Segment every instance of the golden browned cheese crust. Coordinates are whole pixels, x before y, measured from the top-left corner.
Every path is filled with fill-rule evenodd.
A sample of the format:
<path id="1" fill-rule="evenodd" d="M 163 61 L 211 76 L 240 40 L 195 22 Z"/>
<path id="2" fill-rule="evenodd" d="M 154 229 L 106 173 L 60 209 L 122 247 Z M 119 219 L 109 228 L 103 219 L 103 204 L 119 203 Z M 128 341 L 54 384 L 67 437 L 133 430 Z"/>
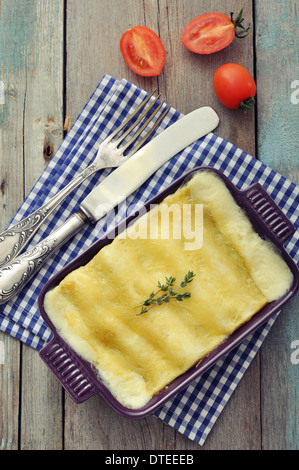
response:
<path id="1" fill-rule="evenodd" d="M 263 240 L 256 234 L 246 216 L 235 202 L 223 182 L 212 172 L 200 171 L 184 186 L 139 220 L 125 232 L 102 250 L 86 265 L 70 273 L 60 284 L 45 295 L 45 309 L 61 335 L 79 355 L 95 366 L 101 379 L 121 404 L 130 408 L 143 407 L 153 395 L 209 353 L 266 304 L 282 296 L 291 286 L 292 274 L 271 243 Z M 186 249 L 187 240 L 183 237 L 166 239 L 150 238 L 150 220 L 156 220 L 161 233 L 160 219 L 157 215 L 165 204 L 169 207 L 174 204 L 183 210 L 184 205 L 203 205 L 203 234 L 202 245 L 193 249 Z M 155 307 L 141 315 L 139 306 L 165 277 L 173 276 L 180 281 L 189 270 L 197 274 L 187 288 L 192 296 L 182 302 L 174 300 Z M 146 233 L 147 237 L 137 237 L 138 233 Z M 173 217 L 173 223 L 179 223 Z"/>

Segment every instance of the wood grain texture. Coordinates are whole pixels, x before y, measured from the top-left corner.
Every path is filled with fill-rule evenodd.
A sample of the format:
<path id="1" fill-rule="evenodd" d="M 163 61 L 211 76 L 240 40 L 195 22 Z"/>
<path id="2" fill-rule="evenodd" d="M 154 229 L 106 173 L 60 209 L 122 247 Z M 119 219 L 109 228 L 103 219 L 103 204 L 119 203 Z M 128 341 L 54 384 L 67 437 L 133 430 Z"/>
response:
<path id="1" fill-rule="evenodd" d="M 298 4 L 295 0 L 276 2 L 257 0 L 255 4 L 256 26 L 256 61 L 258 97 L 257 101 L 258 123 L 258 153 L 260 160 L 296 183 L 299 183 L 299 166 L 298 162 L 299 150 L 298 124 L 299 120 L 299 101 L 294 93 L 293 82 L 298 79 L 297 89 L 299 89 Z M 299 339 L 298 304 L 298 295 L 285 308 L 271 331 L 261 351 L 261 393 L 263 438 L 262 445 L 264 449 L 298 449 L 299 417 L 298 407 L 299 373 L 299 365 L 291 362 L 291 343 Z"/>
<path id="2" fill-rule="evenodd" d="M 13 338 L 1 332 L 0 333 L 0 340 L 2 343 L 4 351 L 4 363 L 0 363 L 0 381 L 1 403 L 0 426 L 0 450 L 18 450 L 19 428 L 19 404 L 20 396 L 19 392 L 20 382 L 20 352 L 21 346 L 19 342 Z"/>
<path id="3" fill-rule="evenodd" d="M 220 123 L 217 132 L 220 136 L 235 143 L 255 157 L 255 112 L 246 114 L 226 109 L 218 101 L 213 91 L 212 82 L 214 71 L 224 63 L 234 61 L 244 65 L 252 74 L 254 70 L 253 47 L 253 29 L 245 41 L 235 39 L 226 50 L 207 56 L 201 56 L 192 53 L 181 44 L 180 38 L 183 27 L 195 16 L 210 11 L 220 11 L 219 1 L 178 0 L 174 1 L 160 0 L 134 1 L 134 8 L 131 1 L 110 0 L 85 0 L 81 2 L 74 0 L 67 0 L 67 90 L 72 90 L 67 106 L 68 112 L 74 120 L 80 111 L 83 103 L 87 100 L 102 76 L 106 73 L 118 79 L 124 78 L 149 91 L 156 88 L 168 102 L 182 113 L 187 113 L 196 108 L 208 104 L 216 108 L 220 116 Z M 126 66 L 119 49 L 119 41 L 122 34 L 128 29 L 137 24 L 146 25 L 154 30 L 161 38 L 166 48 L 166 63 L 161 75 L 157 77 L 147 78 L 137 76 Z M 251 2 L 247 2 L 244 13 L 248 23 L 253 23 Z M 229 1 L 221 1 L 221 11 L 230 14 L 231 5 Z M 237 13 L 242 7 L 244 2 L 236 0 L 233 7 Z M 116 34 L 111 34 L 112 27 Z"/>
<path id="4" fill-rule="evenodd" d="M 5 227 L 63 139 L 63 119 L 69 114 L 72 123 L 105 73 L 119 79 L 124 78 L 149 91 L 156 88 L 169 103 L 183 113 L 207 104 L 213 106 L 221 118 L 216 133 L 298 182 L 298 119 L 299 104 L 291 102 L 292 82 L 299 80 L 297 43 L 298 19 L 296 0 L 277 2 L 263 1 L 191 0 L 0 0 L 0 80 L 4 85 L 4 97 L 0 95 L 0 226 Z M 153 416 L 139 420 L 128 420 L 115 413 L 102 398 L 97 396 L 77 406 L 62 389 L 54 376 L 44 365 L 35 351 L 0 332 L 0 341 L 4 343 L 5 363 L 0 365 L 0 450 L 30 449 L 105 450 L 209 450 L 298 449 L 298 366 L 291 362 L 291 343 L 299 338 L 297 315 L 299 305 L 297 296 L 279 317 L 264 344 L 214 426 L 205 444 L 201 447 Z M 180 42 L 181 31 L 187 22 L 197 15 L 211 11 L 219 11 L 229 14 L 232 8 L 236 14 L 244 6 L 245 22 L 253 25 L 248 38 L 235 41 L 224 50 L 209 56 L 199 56 L 188 51 Z M 160 77 L 144 78 L 136 75 L 126 66 L 119 49 L 120 36 L 129 28 L 138 24 L 150 27 L 161 37 L 166 49 L 166 65 Z M 239 62 L 256 77 L 258 89 L 258 103 L 255 111 L 246 114 L 226 109 L 218 102 L 212 87 L 212 78 L 217 67 L 227 62 Z"/>
<path id="5" fill-rule="evenodd" d="M 67 113 L 74 120 L 102 76 L 107 73 L 119 79 L 124 78 L 149 91 L 155 88 L 166 98 L 167 102 L 183 113 L 187 113 L 198 107 L 208 104 L 216 108 L 220 116 L 220 125 L 217 129 L 217 133 L 255 156 L 255 113 L 246 114 L 229 110 L 220 105 L 212 89 L 212 78 L 217 67 L 236 58 L 252 73 L 254 69 L 252 48 L 253 42 L 253 31 L 245 42 L 235 40 L 230 47 L 220 53 L 204 57 L 193 54 L 181 44 L 180 37 L 183 26 L 194 17 L 205 12 L 219 10 L 219 1 L 202 1 L 188 0 L 168 1 L 164 0 L 136 1 L 133 9 L 131 1 L 125 0 L 99 1 L 91 0 L 80 1 L 71 0 L 67 1 L 67 43 L 66 96 Z M 97 448 L 118 449 L 147 448 L 198 449 L 198 445 L 185 438 L 159 421 L 159 428 L 155 418 L 151 417 L 139 422 L 129 422 L 111 411 L 101 399 L 90 400 L 81 407 L 76 407 L 67 396 L 66 407 L 66 448 Z M 258 360 L 252 366 L 251 374 L 256 377 L 256 386 L 245 399 L 251 403 L 249 417 L 244 418 L 244 397 L 249 389 L 250 377 L 246 377 L 241 391 L 234 398 L 230 409 L 225 410 L 225 416 L 222 421 L 221 430 L 210 447 L 215 448 L 215 443 L 221 442 L 223 447 L 250 448 L 252 442 L 260 442 L 260 427 L 255 425 L 259 418 L 259 378 Z M 159 34 L 167 50 L 165 68 L 160 76 L 155 78 L 145 78 L 136 76 L 126 65 L 119 50 L 119 41 L 122 34 L 128 29 L 136 24 L 144 24 Z M 221 11 L 229 14 L 231 6 L 229 1 L 221 2 Z M 246 9 L 247 21 L 252 23 L 251 1 Z M 242 8 L 243 2 L 235 2 L 234 8 L 236 12 Z M 233 426 L 235 416 L 241 417 Z M 243 418 L 248 422 L 244 427 Z M 112 29 L 119 34 L 111 34 Z"/>
<path id="6" fill-rule="evenodd" d="M 25 2 L 8 2 L 2 1 L 0 15 L 0 35 L 1 39 L 0 56 L 0 75 L 4 90 L 4 95 L 0 109 L 0 163 L 1 203 L 0 219 L 1 227 L 6 227 L 14 213 L 24 198 L 23 177 L 23 119 L 24 103 L 26 92 L 24 45 L 25 15 Z M 12 338 L 7 337 L 1 333 L 0 338 L 4 345 L 5 353 L 5 363 L 0 365 L 1 409 L 0 434 L 0 450 L 14 450 L 18 448 L 19 442 L 19 407 L 20 397 L 19 393 L 20 375 L 20 356 L 21 344 Z M 15 21 L 13 12 L 20 7 L 20 17 Z"/>
<path id="7" fill-rule="evenodd" d="M 1 227 L 6 226 L 16 210 L 49 161 L 44 156 L 55 152 L 62 139 L 63 109 L 63 2 L 59 0 L 10 0 L 0 2 L 0 35 L 2 43 L 0 49 L 0 76 L 5 88 L 5 103 L 0 106 L 0 162 L 1 198 Z M 62 448 L 62 411 L 60 387 L 47 369 L 42 367 L 40 360 L 35 351 L 8 338 L 5 343 L 7 362 L 0 366 L 1 382 L 1 395 L 5 400 L 6 406 L 1 414 L 0 435 L 0 448 Z M 20 363 L 23 368 L 19 377 Z"/>
<path id="8" fill-rule="evenodd" d="M 27 194 L 42 172 L 51 157 L 55 152 L 63 139 L 63 39 L 64 13 L 63 2 L 59 0 L 39 0 L 31 1 L 30 10 L 32 22 L 28 23 L 28 15 L 25 19 L 28 31 L 26 45 L 26 91 L 23 114 L 23 124 L 24 140 L 23 144 L 24 158 L 24 189 Z M 62 394 L 60 386 L 47 368 L 42 365 L 37 353 L 24 346 L 22 356 L 21 418 L 20 443 L 20 449 L 61 449 L 63 445 L 62 438 L 63 423 L 62 418 Z"/>
<path id="9" fill-rule="evenodd" d="M 257 20 L 256 25 L 256 61 L 258 96 L 257 108 L 259 117 L 257 133 L 260 159 L 274 169 L 297 183 L 299 182 L 298 163 L 299 148 L 298 129 L 299 107 L 299 94 L 295 92 L 299 87 L 299 53 L 298 2 L 294 0 L 285 0 L 281 2 L 262 1 L 258 0 L 255 4 Z M 298 80 L 297 84 L 292 84 Z"/>
<path id="10" fill-rule="evenodd" d="M 229 15 L 232 8 L 231 2 L 225 1 L 221 2 L 221 9 L 219 1 L 180 1 L 174 2 L 163 0 L 159 2 L 159 29 L 160 35 L 168 51 L 165 67 L 159 79 L 159 90 L 165 94 L 168 101 L 177 109 L 184 113 L 189 112 L 198 107 L 208 104 L 218 111 L 221 123 L 215 132 L 223 138 L 233 142 L 251 155 L 255 157 L 255 117 L 254 113 L 245 114 L 240 111 L 235 112 L 226 108 L 220 104 L 213 90 L 213 76 L 218 67 L 229 62 L 237 62 L 244 66 L 250 73 L 254 73 L 253 42 L 253 29 L 249 34 L 245 41 L 236 39 L 225 49 L 219 52 L 204 56 L 195 54 L 185 48 L 181 43 L 180 38 L 183 27 L 193 18 L 197 15 L 211 11 L 220 11 Z M 252 17 L 251 2 L 247 2 L 243 12 L 247 23 L 252 23 Z M 233 3 L 233 10 L 237 14 L 245 4 L 241 0 Z"/>

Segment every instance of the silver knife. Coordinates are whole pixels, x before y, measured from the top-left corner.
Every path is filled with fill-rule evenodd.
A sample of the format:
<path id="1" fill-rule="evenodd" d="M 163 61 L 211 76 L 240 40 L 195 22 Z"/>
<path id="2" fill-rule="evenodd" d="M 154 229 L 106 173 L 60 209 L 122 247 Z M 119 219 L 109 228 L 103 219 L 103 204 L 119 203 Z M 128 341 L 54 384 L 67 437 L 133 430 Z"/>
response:
<path id="1" fill-rule="evenodd" d="M 14 297 L 38 271 L 47 259 L 61 246 L 83 228 L 86 224 L 95 223 L 123 201 L 136 190 L 154 173 L 165 163 L 179 152 L 216 128 L 219 122 L 219 118 L 216 112 L 210 107 L 202 107 L 182 117 L 139 150 L 122 165 L 115 170 L 107 177 L 80 203 L 78 212 L 74 213 L 59 227 L 46 238 L 15 259 L 0 270 L 0 304 L 4 304 Z"/>

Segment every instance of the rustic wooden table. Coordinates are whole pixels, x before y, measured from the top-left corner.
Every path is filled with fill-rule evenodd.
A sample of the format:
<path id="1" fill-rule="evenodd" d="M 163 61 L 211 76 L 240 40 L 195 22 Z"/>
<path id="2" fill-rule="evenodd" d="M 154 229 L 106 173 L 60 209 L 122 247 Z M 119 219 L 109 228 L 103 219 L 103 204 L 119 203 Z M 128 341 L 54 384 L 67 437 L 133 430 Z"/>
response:
<path id="1" fill-rule="evenodd" d="M 0 5 L 0 80 L 4 87 L 0 103 L 0 227 L 5 227 L 63 139 L 66 115 L 72 123 L 105 72 L 117 78 L 125 78 L 148 91 L 157 87 L 170 105 L 185 113 L 203 105 L 211 105 L 219 112 L 221 122 L 216 133 L 235 144 L 293 181 L 299 184 L 298 147 L 299 73 L 297 0 L 273 1 L 267 0 L 203 1 L 193 0 L 1 0 Z M 0 333 L 1 356 L 0 365 L 0 450 L 31 449 L 103 449 L 107 450 L 136 449 L 160 450 L 241 449 L 299 449 L 298 405 L 299 365 L 292 354 L 299 339 L 298 295 L 280 315 L 255 359 L 217 421 L 205 444 L 201 447 L 154 417 L 131 421 L 118 416 L 98 396 L 77 407 L 64 393 L 56 379 L 42 362 L 36 351 L 4 333 Z M 225 50 L 209 56 L 198 56 L 185 49 L 180 42 L 180 34 L 185 24 L 195 16 L 210 11 L 237 12 L 244 6 L 244 18 L 253 25 L 247 39 L 236 40 Z M 135 25 L 145 25 L 159 33 L 167 52 L 165 69 L 158 78 L 146 79 L 137 76 L 127 68 L 120 53 L 119 40 L 124 31 Z M 217 101 L 212 88 L 212 76 L 217 67 L 226 62 L 235 62 L 243 65 L 256 77 L 258 92 L 256 109 L 246 114 L 226 109 Z"/>

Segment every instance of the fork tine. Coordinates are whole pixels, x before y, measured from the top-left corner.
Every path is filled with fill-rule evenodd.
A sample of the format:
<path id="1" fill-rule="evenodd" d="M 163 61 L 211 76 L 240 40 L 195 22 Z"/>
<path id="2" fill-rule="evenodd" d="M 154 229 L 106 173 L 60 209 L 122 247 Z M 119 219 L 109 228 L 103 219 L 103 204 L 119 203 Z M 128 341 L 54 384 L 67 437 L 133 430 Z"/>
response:
<path id="1" fill-rule="evenodd" d="M 154 94 L 156 91 L 155 89 L 153 92 L 146 97 L 136 109 L 136 110 L 127 117 L 116 130 L 111 133 L 106 140 L 109 141 L 113 139 L 113 137 L 121 131 L 136 115 L 146 104 Z"/>
<path id="2" fill-rule="evenodd" d="M 158 105 L 158 106 L 152 113 L 139 129 L 133 134 L 130 140 L 125 145 L 121 146 L 121 149 L 123 153 L 124 153 L 127 148 L 135 141 L 146 127 L 152 120 L 155 115 L 157 114 L 161 107 L 164 103 L 164 101 Z"/>
<path id="3" fill-rule="evenodd" d="M 154 124 L 147 133 L 137 144 L 125 157 L 126 159 L 130 158 L 133 154 L 137 152 L 137 151 L 146 141 L 160 123 L 162 120 L 166 115 L 170 109 L 170 106 L 168 106 L 159 117 L 155 122 Z M 157 109 L 147 121 L 147 123 L 150 121 L 153 116 L 157 113 L 158 109 Z M 134 135 L 129 144 L 129 145 L 127 144 L 126 148 L 132 143 L 135 139 L 135 135 Z M 161 105 L 162 107 L 163 102 L 159 107 L 160 110 Z"/>
<path id="4" fill-rule="evenodd" d="M 120 136 L 118 140 L 115 141 L 115 147 L 119 147 L 118 146 L 125 138 L 142 120 L 147 114 L 157 101 L 160 97 L 160 95 L 158 95 L 152 102 L 142 113 L 134 123 Z M 140 131 L 138 131 L 137 130 L 136 137 L 141 133 L 145 126 L 142 127 Z"/>

